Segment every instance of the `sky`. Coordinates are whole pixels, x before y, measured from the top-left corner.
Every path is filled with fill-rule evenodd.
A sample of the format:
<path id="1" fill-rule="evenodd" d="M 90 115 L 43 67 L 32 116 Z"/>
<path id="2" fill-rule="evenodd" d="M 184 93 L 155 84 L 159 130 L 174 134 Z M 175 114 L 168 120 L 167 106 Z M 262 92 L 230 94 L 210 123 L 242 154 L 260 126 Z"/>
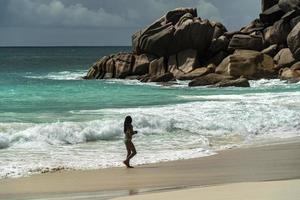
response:
<path id="1" fill-rule="evenodd" d="M 150 24 L 168 11 L 178 7 L 193 7 L 198 9 L 198 16 L 202 18 L 221 22 L 230 30 L 238 30 L 259 16 L 260 8 L 260 0 L 0 0 L 0 46 L 122 46 L 131 45 L 131 35 L 136 31 Z"/>

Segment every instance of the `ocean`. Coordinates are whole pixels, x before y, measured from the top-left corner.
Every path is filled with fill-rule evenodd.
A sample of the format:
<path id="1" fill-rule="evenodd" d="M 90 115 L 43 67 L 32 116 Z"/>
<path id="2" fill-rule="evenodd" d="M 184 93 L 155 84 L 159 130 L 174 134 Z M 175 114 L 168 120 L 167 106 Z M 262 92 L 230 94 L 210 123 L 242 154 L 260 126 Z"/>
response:
<path id="1" fill-rule="evenodd" d="M 0 48 L 0 178 L 12 178 L 61 169 L 71 170 L 94 169 L 121 166 L 126 154 L 123 138 L 123 121 L 126 115 L 132 115 L 134 128 L 139 131 L 134 140 L 138 154 L 132 161 L 134 165 L 200 157 L 214 155 L 217 150 L 262 144 L 267 144 L 284 139 L 300 136 L 300 83 L 289 84 L 279 80 L 265 80 L 251 81 L 251 88 L 219 88 L 207 87 L 189 88 L 186 81 L 179 81 L 169 86 L 150 83 L 143 83 L 133 80 L 82 80 L 90 65 L 103 56 L 118 52 L 126 52 L 131 51 L 131 47 L 40 47 L 16 48 Z"/>

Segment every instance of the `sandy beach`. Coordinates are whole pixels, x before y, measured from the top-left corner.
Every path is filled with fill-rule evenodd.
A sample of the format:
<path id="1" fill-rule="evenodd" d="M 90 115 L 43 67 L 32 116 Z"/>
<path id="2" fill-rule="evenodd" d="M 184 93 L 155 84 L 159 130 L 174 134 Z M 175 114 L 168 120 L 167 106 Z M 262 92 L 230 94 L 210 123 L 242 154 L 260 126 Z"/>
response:
<path id="1" fill-rule="evenodd" d="M 300 200 L 300 0 L 186 0 L 182 1 L 146 0 L 0 0 L 0 200 L 206 200 Z"/>
<path id="2" fill-rule="evenodd" d="M 208 200 L 234 200 L 232 199 L 241 200 L 239 199 L 248 200 L 287 200 L 292 200 L 300 198 L 300 179 L 296 180 L 282 181 L 260 182 L 242 183 L 230 184 L 219 186 L 204 187 L 200 188 L 181 190 L 177 191 L 156 193 L 124 197 L 113 199 L 116 200 L 151 200 L 153 199 L 158 200 L 164 200 L 168 199 L 177 200 L 186 199 L 193 200 L 197 200 L 201 198 Z"/>
<path id="3" fill-rule="evenodd" d="M 0 199 L 102 199 L 106 199 L 121 196 L 177 189 L 186 189 L 192 187 L 199 187 L 229 184 L 233 183 L 290 180 L 300 179 L 300 142 L 287 142 L 283 144 L 275 144 L 266 146 L 236 149 L 221 151 L 217 155 L 195 159 L 185 160 L 138 166 L 134 169 L 118 168 L 84 171 L 64 171 L 53 173 L 34 175 L 30 177 L 11 179 L 4 179 L 0 180 Z M 224 187 L 248 187 L 241 185 L 235 184 Z M 284 182 L 275 184 L 274 189 L 282 184 L 288 185 L 288 183 Z M 295 184 L 299 186 L 299 181 L 297 180 L 291 184 L 296 188 Z M 248 183 L 254 188 L 259 187 L 252 183 Z M 267 185 L 268 189 L 272 188 L 272 185 Z M 287 190 L 288 194 L 293 194 L 292 192 Z M 184 192 L 191 193 L 191 192 L 183 190 Z"/>

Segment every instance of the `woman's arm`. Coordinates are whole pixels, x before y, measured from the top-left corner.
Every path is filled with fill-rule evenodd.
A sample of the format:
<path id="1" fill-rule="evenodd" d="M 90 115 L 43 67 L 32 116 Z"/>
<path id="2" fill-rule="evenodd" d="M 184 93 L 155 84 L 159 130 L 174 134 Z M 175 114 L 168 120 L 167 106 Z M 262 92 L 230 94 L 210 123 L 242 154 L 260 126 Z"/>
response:
<path id="1" fill-rule="evenodd" d="M 134 131 L 132 126 L 131 128 L 130 126 L 130 130 L 129 128 L 131 136 L 137 134 L 138 132 L 139 131 Z"/>

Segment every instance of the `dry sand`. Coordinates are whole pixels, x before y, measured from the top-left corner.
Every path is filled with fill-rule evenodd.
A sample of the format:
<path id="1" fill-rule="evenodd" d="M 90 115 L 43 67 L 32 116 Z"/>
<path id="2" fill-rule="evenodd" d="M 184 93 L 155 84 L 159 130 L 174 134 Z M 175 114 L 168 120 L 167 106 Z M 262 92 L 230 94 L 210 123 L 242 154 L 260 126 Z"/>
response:
<path id="1" fill-rule="evenodd" d="M 197 188 L 167 192 L 154 193 L 150 194 L 146 194 L 131 196 L 122 197 L 113 199 L 114 200 L 167 200 L 165 199 L 180 200 L 184 199 L 193 200 L 197 200 L 201 199 L 210 200 L 291 200 L 300 199 L 300 181 L 298 178 L 297 180 L 281 181 L 260 182 L 244 183 L 236 183 L 216 186 Z"/>
<path id="2" fill-rule="evenodd" d="M 0 180 L 0 199 L 76 199 L 104 199 L 109 197 L 140 193 L 146 190 L 154 190 L 168 188 L 177 188 L 197 186 L 204 186 L 243 182 L 254 182 L 295 179 L 300 179 L 300 142 L 292 142 L 288 143 L 242 149 L 237 149 L 222 151 L 218 154 L 213 156 L 194 159 L 170 162 L 139 166 L 134 169 L 118 168 L 84 171 L 66 171 L 46 174 L 36 175 L 30 177 L 13 179 L 6 179 Z"/>
<path id="3" fill-rule="evenodd" d="M 216 186 L 197 188 L 168 192 L 164 192 L 131 196 L 116 198 L 112 200 L 170 200 L 168 199 L 177 200 L 182 200 L 186 199 L 191 200 L 197 200 L 201 199 L 210 200 L 293 200 L 300 199 L 300 180 L 279 181 L 263 182 L 243 183 L 239 183 Z"/>

